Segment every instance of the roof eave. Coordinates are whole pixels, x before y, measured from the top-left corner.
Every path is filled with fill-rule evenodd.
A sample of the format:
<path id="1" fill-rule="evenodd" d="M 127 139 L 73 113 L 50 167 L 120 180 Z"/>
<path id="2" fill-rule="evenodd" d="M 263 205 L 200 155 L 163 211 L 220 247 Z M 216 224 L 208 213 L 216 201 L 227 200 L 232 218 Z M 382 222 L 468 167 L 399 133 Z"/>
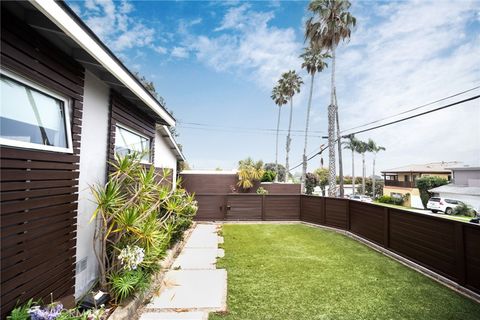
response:
<path id="1" fill-rule="evenodd" d="M 167 124 L 171 126 L 175 126 L 175 120 L 153 96 L 150 92 L 147 91 L 139 81 L 101 41 L 69 7 L 63 1 L 57 2 L 53 0 L 30 0 L 33 6 L 47 17 L 60 29 L 74 41 L 103 67 L 134 94 Z"/>

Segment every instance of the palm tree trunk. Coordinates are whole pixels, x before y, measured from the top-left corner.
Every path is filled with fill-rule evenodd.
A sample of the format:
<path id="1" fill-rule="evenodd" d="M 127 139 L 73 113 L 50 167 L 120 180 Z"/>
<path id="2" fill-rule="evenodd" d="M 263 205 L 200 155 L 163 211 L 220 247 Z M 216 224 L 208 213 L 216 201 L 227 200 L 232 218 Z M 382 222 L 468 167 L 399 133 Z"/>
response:
<path id="1" fill-rule="evenodd" d="M 365 195 L 365 178 L 366 174 L 365 159 L 365 153 L 362 153 L 362 195 Z"/>
<path id="2" fill-rule="evenodd" d="M 335 46 L 332 50 L 332 63 L 331 86 L 331 100 L 330 104 L 328 108 L 328 136 L 329 158 L 329 189 L 328 194 L 331 198 L 336 196 L 336 170 L 335 147 L 335 112 L 334 99 L 335 77 Z"/>
<path id="3" fill-rule="evenodd" d="M 336 88 L 334 89 L 335 105 L 336 126 L 337 128 L 337 144 L 338 148 L 339 170 L 339 188 L 340 198 L 344 198 L 344 183 L 343 168 L 342 147 L 339 122 L 338 103 L 337 104 Z"/>
<path id="4" fill-rule="evenodd" d="M 276 171 L 275 182 L 278 182 L 279 171 L 278 164 L 278 150 L 279 134 L 279 130 L 281 111 L 281 106 L 279 106 L 278 116 L 277 123 L 276 140 L 275 159 L 275 169 Z"/>
<path id="5" fill-rule="evenodd" d="M 314 74 L 312 74 L 311 79 L 311 84 L 309 97 L 307 109 L 306 125 L 305 132 L 304 149 L 303 154 L 302 175 L 302 185 L 303 183 L 302 189 L 303 191 L 303 187 L 305 184 L 306 175 L 307 167 L 307 145 L 308 139 L 309 121 L 311 106 L 313 92 L 314 78 Z"/>
<path id="6" fill-rule="evenodd" d="M 375 179 L 376 181 L 375 176 L 375 161 L 376 156 L 374 153 L 373 163 L 373 167 L 372 184 L 372 198 L 375 199 Z"/>
<path id="7" fill-rule="evenodd" d="M 286 163 L 285 182 L 289 181 L 288 180 L 289 170 L 289 155 L 291 140 L 290 133 L 291 135 L 291 130 L 293 111 L 293 96 L 291 96 L 290 99 L 290 114 L 288 132 L 286 144 Z"/>
<path id="8" fill-rule="evenodd" d="M 355 151 L 353 149 L 352 152 L 352 184 L 353 190 L 352 192 L 354 196 L 356 192 L 355 187 L 355 182 L 354 165 L 354 155 Z"/>

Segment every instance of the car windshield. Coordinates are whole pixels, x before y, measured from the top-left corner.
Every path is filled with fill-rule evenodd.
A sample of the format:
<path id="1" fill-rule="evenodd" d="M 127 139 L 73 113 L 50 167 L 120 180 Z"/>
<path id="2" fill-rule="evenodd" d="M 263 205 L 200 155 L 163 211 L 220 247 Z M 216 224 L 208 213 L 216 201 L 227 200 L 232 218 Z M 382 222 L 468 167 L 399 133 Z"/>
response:
<path id="1" fill-rule="evenodd" d="M 436 202 L 440 202 L 440 198 L 430 198 L 429 201 Z"/>

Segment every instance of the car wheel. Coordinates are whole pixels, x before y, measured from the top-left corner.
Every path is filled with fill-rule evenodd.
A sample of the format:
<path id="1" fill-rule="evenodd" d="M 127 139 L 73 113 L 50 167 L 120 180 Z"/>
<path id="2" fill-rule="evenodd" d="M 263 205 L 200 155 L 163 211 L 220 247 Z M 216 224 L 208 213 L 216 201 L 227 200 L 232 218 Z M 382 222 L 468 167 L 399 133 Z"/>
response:
<path id="1" fill-rule="evenodd" d="M 437 213 L 439 211 L 435 210 L 430 210 L 434 213 Z"/>
<path id="2" fill-rule="evenodd" d="M 445 214 L 450 215 L 453 213 L 453 209 L 451 208 L 446 208 L 445 213 Z"/>

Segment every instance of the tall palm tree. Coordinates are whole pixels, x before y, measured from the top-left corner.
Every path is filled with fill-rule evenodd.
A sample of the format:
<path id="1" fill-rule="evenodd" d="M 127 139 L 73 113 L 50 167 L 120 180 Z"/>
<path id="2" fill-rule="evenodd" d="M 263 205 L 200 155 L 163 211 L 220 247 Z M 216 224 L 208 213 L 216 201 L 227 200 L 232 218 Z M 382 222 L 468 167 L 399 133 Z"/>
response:
<path id="1" fill-rule="evenodd" d="M 299 56 L 303 59 L 302 68 L 305 68 L 311 76 L 311 83 L 309 97 L 308 101 L 306 121 L 305 134 L 304 149 L 303 153 L 302 176 L 302 183 L 306 183 L 305 182 L 307 167 L 307 146 L 310 115 L 312 99 L 315 74 L 322 71 L 329 66 L 327 64 L 324 60 L 331 57 L 327 54 L 323 53 L 319 50 L 311 47 L 306 47 L 304 53 Z"/>
<path id="2" fill-rule="evenodd" d="M 276 171 L 275 181 L 278 182 L 279 171 L 278 168 L 278 149 L 279 133 L 279 129 L 281 113 L 281 107 L 288 102 L 283 92 L 280 81 L 278 81 L 276 86 L 273 88 L 271 96 L 272 99 L 278 107 L 278 115 L 276 133 L 276 139 L 275 160 L 275 173 Z"/>
<path id="3" fill-rule="evenodd" d="M 336 126 L 337 132 L 337 144 L 338 148 L 339 170 L 339 195 L 342 199 L 344 196 L 344 183 L 343 166 L 342 147 L 340 128 L 339 122 L 338 107 L 336 92 L 336 87 L 334 90 L 334 99 L 336 108 L 335 109 Z"/>
<path id="4" fill-rule="evenodd" d="M 290 112 L 288 132 L 287 136 L 286 145 L 286 166 L 285 164 L 286 171 L 285 182 L 287 181 L 289 172 L 289 156 L 291 141 L 291 130 L 293 111 L 293 97 L 295 94 L 300 92 L 300 88 L 303 83 L 302 78 L 293 70 L 291 70 L 282 74 L 282 78 L 279 81 L 281 85 L 281 89 L 284 95 L 290 103 Z"/>
<path id="5" fill-rule="evenodd" d="M 366 152 L 369 152 L 369 144 L 363 141 L 358 141 L 358 145 L 357 146 L 356 151 L 362 155 L 362 195 L 365 195 L 365 181 L 366 175 L 365 156 Z"/>
<path id="6" fill-rule="evenodd" d="M 372 184 L 372 198 L 375 199 L 375 190 L 376 192 L 375 185 L 376 180 L 375 177 L 375 166 L 376 156 L 378 152 L 387 150 L 384 148 L 386 147 L 379 146 L 371 139 L 368 140 L 369 152 L 372 152 L 374 155 L 373 161 L 373 165 Z"/>
<path id="7" fill-rule="evenodd" d="M 345 147 L 343 148 L 350 150 L 351 150 L 352 158 L 352 180 L 353 194 L 354 196 L 356 192 L 355 185 L 355 174 L 354 167 L 355 169 L 354 162 L 354 156 L 357 151 L 359 143 L 359 139 L 358 141 L 353 134 L 347 137 L 350 139 L 346 142 L 344 142 Z"/>
<path id="8" fill-rule="evenodd" d="M 330 51 L 332 56 L 331 93 L 330 100 L 330 104 L 328 108 L 328 134 L 329 156 L 329 196 L 335 196 L 336 180 L 335 157 L 335 120 L 336 108 L 334 96 L 335 94 L 335 70 L 336 48 L 341 40 L 349 39 L 351 34 L 351 29 L 356 25 L 356 20 L 348 10 L 352 4 L 347 0 L 314 0 L 310 2 L 308 9 L 315 15 L 307 20 L 305 37 L 310 40 L 311 45 L 317 48 L 326 49 Z"/>

